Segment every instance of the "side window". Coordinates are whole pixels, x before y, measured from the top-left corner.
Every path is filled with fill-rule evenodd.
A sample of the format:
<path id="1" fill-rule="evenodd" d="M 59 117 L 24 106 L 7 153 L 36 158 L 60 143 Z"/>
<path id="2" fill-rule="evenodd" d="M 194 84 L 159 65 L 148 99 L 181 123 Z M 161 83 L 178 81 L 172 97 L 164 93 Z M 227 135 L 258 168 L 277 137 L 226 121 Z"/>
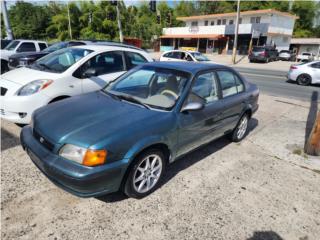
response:
<path id="1" fill-rule="evenodd" d="M 40 50 L 43 50 L 47 48 L 47 45 L 44 43 L 39 43 L 39 46 Z"/>
<path id="2" fill-rule="evenodd" d="M 82 67 L 83 72 L 90 68 L 92 68 L 96 70 L 97 76 L 101 75 L 115 72 L 124 71 L 123 56 L 122 52 L 118 51 L 114 51 L 112 52 L 108 52 L 96 55 L 85 63 Z"/>
<path id="3" fill-rule="evenodd" d="M 187 55 L 186 60 L 189 61 L 193 61 L 192 57 L 188 54 Z"/>
<path id="4" fill-rule="evenodd" d="M 34 43 L 24 42 L 26 43 L 22 43 L 17 50 L 19 52 L 27 52 L 36 51 L 36 48 Z"/>
<path id="5" fill-rule="evenodd" d="M 220 82 L 222 90 L 222 94 L 224 98 L 225 97 L 233 95 L 244 91 L 244 86 L 242 82 L 239 78 L 238 76 L 237 76 L 233 73 L 229 71 L 217 71 L 217 72 Z"/>
<path id="6" fill-rule="evenodd" d="M 125 52 L 126 57 L 127 69 L 128 70 L 133 69 L 131 68 L 135 68 L 134 67 L 147 62 L 147 61 L 141 54 L 132 52 Z"/>
<path id="7" fill-rule="evenodd" d="M 312 66 L 310 67 L 320 69 L 320 62 L 317 62 L 310 65 Z"/>
<path id="8" fill-rule="evenodd" d="M 181 60 L 185 60 L 186 58 L 186 54 L 183 52 L 180 53 L 180 58 Z"/>
<path id="9" fill-rule="evenodd" d="M 210 73 L 205 73 L 198 76 L 195 81 L 192 87 L 191 92 L 196 95 L 204 99 L 206 103 L 209 103 L 218 100 L 218 92 L 215 75 L 213 72 L 208 72 Z"/>
<path id="10" fill-rule="evenodd" d="M 180 52 L 172 52 L 172 54 L 171 58 L 180 59 L 182 58 L 179 56 L 181 56 Z"/>

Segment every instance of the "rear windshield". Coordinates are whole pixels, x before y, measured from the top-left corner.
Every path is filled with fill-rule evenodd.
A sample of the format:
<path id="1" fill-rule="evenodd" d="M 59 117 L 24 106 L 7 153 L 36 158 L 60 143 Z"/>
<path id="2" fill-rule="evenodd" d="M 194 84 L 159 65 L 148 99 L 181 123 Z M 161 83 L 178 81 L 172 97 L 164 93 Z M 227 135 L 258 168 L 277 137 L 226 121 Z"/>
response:
<path id="1" fill-rule="evenodd" d="M 256 52 L 260 52 L 265 51 L 265 48 L 263 47 L 253 47 L 253 51 Z"/>
<path id="2" fill-rule="evenodd" d="M 312 55 L 309 53 L 302 53 L 302 55 L 308 56 Z"/>

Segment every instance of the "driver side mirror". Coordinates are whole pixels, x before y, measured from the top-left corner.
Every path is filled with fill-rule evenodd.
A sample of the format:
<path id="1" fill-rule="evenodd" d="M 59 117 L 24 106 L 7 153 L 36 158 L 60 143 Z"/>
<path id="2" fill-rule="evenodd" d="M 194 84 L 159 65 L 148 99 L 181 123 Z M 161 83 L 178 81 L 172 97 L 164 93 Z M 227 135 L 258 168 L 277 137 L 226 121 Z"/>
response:
<path id="1" fill-rule="evenodd" d="M 181 112 L 183 113 L 191 111 L 195 111 L 200 110 L 204 108 L 204 103 L 202 102 L 197 102 L 193 101 L 195 102 L 190 102 L 186 104 L 186 105 L 182 107 Z"/>
<path id="2" fill-rule="evenodd" d="M 97 70 L 94 68 L 88 68 L 87 70 L 83 72 L 82 77 L 85 78 L 89 78 L 95 76 L 97 76 Z"/>

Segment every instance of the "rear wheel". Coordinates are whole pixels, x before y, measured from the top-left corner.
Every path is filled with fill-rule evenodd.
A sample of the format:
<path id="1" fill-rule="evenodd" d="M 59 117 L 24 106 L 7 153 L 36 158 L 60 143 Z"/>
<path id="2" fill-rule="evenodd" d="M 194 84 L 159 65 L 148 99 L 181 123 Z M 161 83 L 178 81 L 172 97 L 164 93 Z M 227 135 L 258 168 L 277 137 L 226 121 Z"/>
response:
<path id="1" fill-rule="evenodd" d="M 300 85 L 306 86 L 311 84 L 312 79 L 310 75 L 306 74 L 303 74 L 299 75 L 297 79 L 297 83 Z"/>
<path id="2" fill-rule="evenodd" d="M 160 150 L 156 149 L 151 149 L 138 156 L 135 163 L 130 170 L 129 174 L 126 180 L 124 187 L 124 192 L 127 196 L 135 198 L 142 198 L 146 196 L 152 192 L 157 188 L 162 177 L 164 172 L 166 163 L 164 154 Z"/>
<path id="3" fill-rule="evenodd" d="M 248 131 L 248 128 L 249 116 L 246 112 L 241 118 L 238 123 L 236 127 L 231 134 L 231 140 L 234 142 L 239 142 L 243 139 L 244 139 Z"/>

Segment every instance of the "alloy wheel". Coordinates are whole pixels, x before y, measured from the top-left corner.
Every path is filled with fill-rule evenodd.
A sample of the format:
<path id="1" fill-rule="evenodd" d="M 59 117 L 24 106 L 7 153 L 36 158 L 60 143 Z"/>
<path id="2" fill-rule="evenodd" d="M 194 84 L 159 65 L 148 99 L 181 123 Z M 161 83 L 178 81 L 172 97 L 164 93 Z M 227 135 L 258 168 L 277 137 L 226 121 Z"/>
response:
<path id="1" fill-rule="evenodd" d="M 237 137 L 238 139 L 242 139 L 245 134 L 247 130 L 248 124 L 248 119 L 246 115 L 243 117 L 242 117 L 241 121 L 240 121 L 237 133 Z"/>
<path id="2" fill-rule="evenodd" d="M 161 175 L 163 167 L 162 165 L 162 161 L 159 155 L 155 154 L 151 154 L 153 155 L 149 155 L 142 160 L 133 175 L 133 186 L 135 190 L 139 193 L 144 193 L 149 191 L 155 186 L 159 179 Z"/>

